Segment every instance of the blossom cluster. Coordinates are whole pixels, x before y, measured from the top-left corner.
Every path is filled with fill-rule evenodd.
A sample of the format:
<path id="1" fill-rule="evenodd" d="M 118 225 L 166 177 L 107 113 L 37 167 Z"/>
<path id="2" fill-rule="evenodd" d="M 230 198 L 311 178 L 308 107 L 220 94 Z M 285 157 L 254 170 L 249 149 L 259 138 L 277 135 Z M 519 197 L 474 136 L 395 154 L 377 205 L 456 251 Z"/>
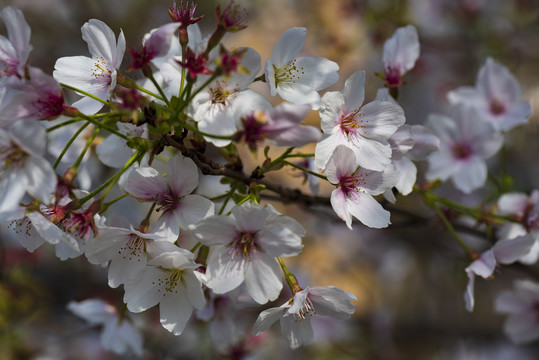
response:
<path id="1" fill-rule="evenodd" d="M 226 313 L 240 310 L 215 304 L 242 303 L 260 307 L 279 300 L 283 305 L 266 308 L 240 337 L 257 336 L 279 320 L 282 333 L 293 350 L 314 340 L 310 317 L 315 314 L 345 320 L 355 312 L 355 295 L 333 286 L 302 286 L 282 259 L 301 255 L 309 230 L 265 200 L 270 192 L 278 193 L 282 200 L 317 200 L 321 180 L 332 191 L 326 202 L 350 230 L 354 218 L 367 227 L 379 229 L 391 225 L 389 208 L 397 202 L 397 195 L 421 194 L 454 230 L 439 207 L 444 204 L 463 215 L 499 227 L 499 241 L 481 255 L 458 239 L 473 261 L 465 270 L 470 280 L 465 295 L 467 310 L 473 310 L 475 275 L 490 278 L 498 264 L 535 263 L 539 257 L 538 193 L 527 194 L 508 191 L 498 197 L 492 212 L 453 204 L 432 191 L 450 178 L 456 190 L 468 194 L 486 185 L 489 160 L 503 147 L 505 133 L 526 122 L 532 112 L 529 103 L 521 101 L 520 85 L 508 69 L 489 57 L 479 71 L 475 87 L 460 87 L 448 93 L 449 115 L 430 115 L 426 126 L 406 123 L 405 112 L 398 102 L 398 92 L 420 55 L 419 35 L 413 25 L 400 28 L 384 43 L 382 84 L 373 101 L 365 102 L 366 71 L 358 70 L 347 76 L 342 90 L 321 92 L 339 81 L 339 64 L 323 57 L 300 56 L 308 30 L 297 26 L 282 33 L 262 68 L 262 57 L 253 47 L 226 48 L 221 41 L 226 34 L 246 28 L 246 15 L 233 1 L 216 10 L 216 29 L 206 36 L 197 25 L 196 5 L 182 2 L 168 9 L 171 22 L 147 32 L 140 45 L 128 45 L 122 30 L 117 33 L 101 20 L 91 19 L 80 28 L 90 54 L 57 58 L 52 76 L 29 64 L 31 30 L 20 10 L 6 6 L 0 14 L 9 35 L 1 38 L 0 65 L 0 220 L 14 230 L 21 245 L 31 252 L 48 243 L 61 261 L 84 255 L 88 262 L 106 269 L 110 288 L 122 287 L 124 308 L 117 308 L 96 298 L 68 304 L 68 309 L 92 324 L 103 326 L 102 346 L 116 352 L 143 355 L 143 338 L 128 313 L 142 313 L 158 305 L 161 327 L 175 335 L 182 335 L 193 315 L 210 323 L 212 339 L 226 348 L 244 344 Z M 538 301 L 536 285 L 524 281 L 516 283 L 517 293 L 503 293 L 495 303 L 500 311 L 512 314 L 504 331 L 517 342 L 535 339 L 539 326 L 536 320 L 517 327 L 518 320 L 535 311 Z M 310 184 L 311 195 L 290 191 L 269 182 L 264 175 L 286 167 L 300 170 Z M 136 220 L 118 219 L 114 205 L 136 198 Z M 250 173 L 244 170 L 243 157 L 263 152 L 264 160 Z M 113 174 L 100 184 L 94 154 Z M 420 184 L 416 161 L 428 161 L 425 182 Z M 266 83 L 270 100 L 251 89 L 254 82 Z M 319 114 L 320 127 L 301 123 L 314 114 Z M 126 48 L 133 59 L 125 72 L 121 72 Z M 269 148 L 285 148 L 278 157 L 270 158 Z M 69 91 L 79 100 L 69 103 L 64 93 Z M 303 151 L 310 146 L 315 149 L 313 154 Z"/>

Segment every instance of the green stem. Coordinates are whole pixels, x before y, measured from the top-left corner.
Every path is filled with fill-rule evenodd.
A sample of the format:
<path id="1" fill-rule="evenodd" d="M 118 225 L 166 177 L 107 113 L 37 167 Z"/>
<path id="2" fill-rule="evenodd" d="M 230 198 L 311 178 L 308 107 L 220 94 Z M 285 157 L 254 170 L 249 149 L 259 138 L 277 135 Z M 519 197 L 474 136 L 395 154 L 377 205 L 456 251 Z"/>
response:
<path id="1" fill-rule="evenodd" d="M 137 85 L 137 89 L 153 96 L 158 99 L 162 101 L 164 101 L 167 106 L 171 106 L 166 96 L 161 88 L 151 73 L 149 76 L 148 76 L 150 80 L 154 85 L 157 89 L 159 93 L 161 96 L 152 93 L 146 89 L 143 88 Z"/>
<path id="2" fill-rule="evenodd" d="M 435 202 L 431 202 L 432 207 L 441 219 L 448 230 L 453 236 L 464 251 L 469 254 L 473 254 L 472 253 L 470 249 L 467 245 L 460 237 L 446 216 L 441 210 Z"/>
<path id="3" fill-rule="evenodd" d="M 105 105 L 110 105 L 110 103 L 94 95 L 82 90 L 76 88 L 66 84 L 62 83 L 60 83 L 61 86 L 74 91 L 83 95 L 89 97 L 102 103 Z"/>
<path id="4" fill-rule="evenodd" d="M 313 154 L 291 154 L 286 157 L 288 158 L 293 158 L 297 157 L 302 158 L 310 158 L 316 156 Z"/>
<path id="5" fill-rule="evenodd" d="M 91 123 L 87 122 L 81 126 L 70 139 L 66 145 L 61 152 L 53 165 L 53 169 L 56 170 L 63 157 L 69 148 L 76 139 L 80 134 L 80 133 Z"/>
<path id="6" fill-rule="evenodd" d="M 178 96 L 180 96 L 183 92 L 185 84 L 186 72 L 186 68 L 182 66 L 181 79 L 180 88 Z M 186 53 L 187 45 L 182 43 L 181 46 L 182 54 L 184 54 Z"/>
<path id="7" fill-rule="evenodd" d="M 101 122 L 94 120 L 94 119 L 83 114 L 81 114 L 81 117 L 90 122 L 99 128 L 101 128 L 125 140 L 129 143 L 133 143 L 133 140 L 129 137 L 112 128 L 107 125 L 106 125 Z"/>
<path id="8" fill-rule="evenodd" d="M 124 198 L 128 196 L 128 194 L 126 193 L 110 201 L 103 204 L 99 212 L 99 214 L 102 214 L 106 212 L 110 206 Z"/>
<path id="9" fill-rule="evenodd" d="M 295 276 L 288 270 L 283 261 L 280 257 L 276 258 L 285 276 L 287 283 L 291 290 L 294 294 L 302 290 Z"/>
<path id="10" fill-rule="evenodd" d="M 298 165 L 285 160 L 283 160 L 283 163 L 293 167 L 307 173 L 317 177 L 324 180 L 328 181 L 327 177 L 325 176 L 312 171 Z"/>
<path id="11" fill-rule="evenodd" d="M 53 126 L 49 128 L 47 128 L 46 132 L 48 133 L 63 127 L 80 121 L 83 120 L 83 119 L 79 117 L 77 118 L 71 119 L 61 123 Z"/>

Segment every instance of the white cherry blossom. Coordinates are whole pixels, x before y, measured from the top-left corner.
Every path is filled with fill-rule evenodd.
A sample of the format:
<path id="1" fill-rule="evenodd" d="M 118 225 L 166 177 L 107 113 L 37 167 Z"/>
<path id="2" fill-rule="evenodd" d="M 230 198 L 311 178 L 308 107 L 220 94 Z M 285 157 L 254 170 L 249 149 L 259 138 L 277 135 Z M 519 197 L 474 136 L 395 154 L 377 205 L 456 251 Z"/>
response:
<path id="1" fill-rule="evenodd" d="M 255 336 L 266 330 L 275 322 L 279 319 L 280 323 L 281 331 L 288 341 L 293 350 L 303 345 L 311 344 L 314 335 L 310 318 L 315 314 L 325 316 L 330 316 L 340 320 L 347 320 L 355 310 L 355 307 L 350 300 L 357 300 L 353 294 L 336 287 L 330 286 L 327 287 L 309 287 L 294 294 L 293 298 L 277 308 L 271 308 L 264 311 L 259 315 L 253 327 L 253 333 Z"/>
<path id="2" fill-rule="evenodd" d="M 465 270 L 469 279 L 467 287 L 464 296 L 465 304 L 467 311 L 473 311 L 475 301 L 474 298 L 474 284 L 476 275 L 486 278 L 490 277 L 495 271 L 497 264 L 509 264 L 513 263 L 528 253 L 536 240 L 532 236 L 528 234 L 515 239 L 498 241 L 493 247 L 483 253 L 473 262 L 468 266 Z"/>
<path id="3" fill-rule="evenodd" d="M 539 323 L 537 315 L 537 310 L 539 306 L 539 284 L 530 280 L 521 279 L 514 282 L 514 291 L 504 291 L 496 296 L 494 306 L 496 312 L 508 315 L 503 328 L 504 332 L 510 340 L 517 344 L 529 343 L 539 338 Z"/>
<path id="4" fill-rule="evenodd" d="M 402 83 L 402 78 L 407 72 L 413 68 L 419 56 L 420 48 L 417 31 L 413 26 L 409 25 L 405 27 L 398 28 L 392 37 L 385 42 L 383 51 L 384 73 L 387 86 L 400 86 Z"/>
<path id="5" fill-rule="evenodd" d="M 487 58 L 484 64 L 479 71 L 477 77 L 475 87 L 460 87 L 448 93 L 448 99 L 451 104 L 458 104 L 462 103 L 475 108 L 479 116 L 487 122 L 491 124 L 499 131 L 506 131 L 518 125 L 525 123 L 531 114 L 531 108 L 529 103 L 521 101 L 521 91 L 520 86 L 516 78 L 510 73 L 508 69 L 491 58 Z"/>
<path id="6" fill-rule="evenodd" d="M 220 294 L 226 293 L 235 289 L 245 281 L 247 293 L 258 303 L 262 304 L 276 299 L 282 288 L 280 268 L 275 257 L 295 256 L 302 251 L 301 237 L 305 236 L 305 229 L 293 219 L 286 216 L 282 216 L 271 207 L 265 207 L 248 203 L 232 208 L 230 216 L 215 216 L 209 217 L 191 228 L 191 232 L 205 245 L 223 245 L 210 254 L 206 273 L 207 277 L 207 284 L 215 293 Z"/>
<path id="7" fill-rule="evenodd" d="M 57 81 L 87 92 L 105 101 L 110 99 L 112 90 L 116 87 L 117 71 L 121 64 L 125 50 L 126 45 L 123 31 L 121 31 L 117 41 L 113 31 L 102 21 L 95 19 L 91 19 L 82 26 L 82 38 L 88 43 L 88 47 L 91 57 L 81 56 L 61 57 L 56 62 L 53 76 Z M 101 102 L 89 97 L 84 97 L 72 104 L 80 111 L 89 115 L 97 113 L 103 106 Z"/>
<path id="8" fill-rule="evenodd" d="M 265 65 L 265 77 L 272 96 L 278 95 L 283 99 L 295 104 L 310 104 L 314 110 L 318 109 L 320 105 L 320 98 L 318 91 L 326 88 L 336 83 L 339 78 L 337 72 L 340 68 L 336 63 L 325 58 L 317 57 L 297 57 L 304 44 L 307 29 L 299 27 L 295 27 L 286 31 L 278 41 L 273 50 L 271 59 L 267 59 Z"/>
<path id="9" fill-rule="evenodd" d="M 181 335 L 191 315 L 194 308 L 199 310 L 203 308 L 206 302 L 202 288 L 203 275 L 196 270 L 200 265 L 194 262 L 193 254 L 185 249 L 178 248 L 174 251 L 166 251 L 149 260 L 146 267 L 133 276 L 124 286 L 125 290 L 124 300 L 129 310 L 136 313 L 144 311 L 158 304 L 160 308 L 160 320 L 163 327 L 175 335 Z"/>
<path id="10" fill-rule="evenodd" d="M 339 145 L 335 150 L 329 160 L 326 167 L 326 174 L 329 182 L 337 186 L 331 195 L 331 204 L 335 212 L 346 224 L 352 230 L 352 216 L 356 218 L 365 225 L 372 228 L 382 228 L 387 227 L 390 223 L 390 213 L 381 206 L 372 196 L 381 194 L 389 188 L 394 186 L 398 179 L 398 173 L 391 168 L 387 168 L 385 172 L 380 172 L 362 168 L 357 166 L 353 151 L 343 145 Z"/>
<path id="11" fill-rule="evenodd" d="M 101 342 L 104 348 L 112 351 L 118 354 L 127 354 L 131 353 L 138 356 L 142 356 L 143 349 L 142 346 L 142 336 L 135 328 L 129 318 L 124 316 L 121 317 L 116 308 L 109 304 L 99 299 L 89 299 L 79 302 L 73 301 L 69 302 L 67 307 L 72 313 L 85 320 L 92 325 L 102 325 L 103 327 L 101 334 Z"/>
<path id="12" fill-rule="evenodd" d="M 157 203 L 157 210 L 163 212 L 152 232 L 167 238 L 177 238 L 181 228 L 186 228 L 191 225 L 214 213 L 214 204 L 206 198 L 192 193 L 198 185 L 198 169 L 193 161 L 180 155 L 176 155 L 168 161 L 168 168 L 165 174 L 161 173 L 152 167 L 140 167 L 131 171 L 124 186 L 124 190 L 132 196 L 141 201 L 149 201 Z"/>
<path id="13" fill-rule="evenodd" d="M 460 105 L 451 108 L 451 117 L 440 115 L 431 115 L 428 120 L 428 126 L 440 140 L 440 147 L 438 152 L 432 154 L 429 158 L 429 166 L 426 176 L 428 180 L 440 179 L 444 181 L 451 178 L 454 186 L 459 190 L 465 193 L 469 193 L 483 185 L 487 177 L 487 169 L 486 160 L 494 155 L 500 148 L 503 142 L 503 137 L 488 124 L 477 120 L 477 114 L 476 109 Z"/>
<path id="14" fill-rule="evenodd" d="M 354 152 L 357 165 L 371 170 L 382 171 L 391 163 L 391 147 L 387 139 L 405 122 L 404 112 L 401 107 L 393 102 L 376 100 L 362 106 L 364 99 L 364 93 L 365 71 L 357 71 L 346 80 L 344 88 L 341 92 L 328 92 L 323 96 L 320 110 L 321 126 L 324 135 L 317 145 L 315 151 L 315 163 L 318 168 L 325 168 L 330 157 L 337 146 L 342 145 L 347 147 Z"/>
<path id="15" fill-rule="evenodd" d="M 0 128 L 0 213 L 16 209 L 26 192 L 43 203 L 48 203 L 56 187 L 57 179 L 50 163 L 43 157 L 46 151 L 47 139 L 45 128 L 39 123 L 28 120 L 22 120 L 15 123 L 7 130 Z"/>
<path id="16" fill-rule="evenodd" d="M 29 44 L 30 40 L 31 30 L 21 11 L 15 7 L 9 6 L 2 9 L 0 15 L 8 33 L 8 39 L 0 35 L 0 77 L 15 76 L 21 78 L 25 78 L 25 70 L 29 54 L 33 47 Z"/>

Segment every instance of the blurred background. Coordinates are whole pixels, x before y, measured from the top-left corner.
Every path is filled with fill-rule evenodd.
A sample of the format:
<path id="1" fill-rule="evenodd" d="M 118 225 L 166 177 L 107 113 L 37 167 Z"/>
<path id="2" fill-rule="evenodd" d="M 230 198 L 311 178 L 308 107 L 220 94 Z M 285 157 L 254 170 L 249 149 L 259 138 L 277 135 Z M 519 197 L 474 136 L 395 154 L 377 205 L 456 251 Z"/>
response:
<path id="1" fill-rule="evenodd" d="M 472 314 L 464 309 L 463 295 L 467 280 L 464 270 L 469 261 L 452 237 L 414 194 L 397 198 L 397 206 L 406 213 L 392 212 L 392 225 L 386 230 L 373 230 L 356 223 L 352 232 L 333 215 L 330 207 L 307 208 L 273 202 L 278 211 L 294 216 L 307 230 L 305 251 L 297 258 L 287 262 L 304 287 L 334 285 L 357 295 L 355 314 L 349 322 L 319 317 L 313 320 L 315 342 L 292 353 L 276 325 L 263 337 L 246 339 L 244 349 L 255 349 L 247 356 L 254 359 L 422 359 L 443 360 L 508 359 L 523 360 L 539 358 L 539 345 L 535 343 L 516 347 L 502 333 L 504 317 L 493 312 L 493 298 L 500 291 L 511 288 L 514 278 L 539 279 L 538 267 L 507 266 L 500 269 L 492 280 L 476 279 L 476 308 Z M 423 124 L 430 113 L 447 113 L 446 92 L 460 86 L 473 86 L 477 72 L 488 56 L 507 66 L 521 83 L 523 100 L 529 100 L 534 109 L 539 109 L 539 0 L 306 0 L 238 1 L 248 12 L 248 29 L 225 37 L 227 46 L 251 46 L 266 59 L 283 32 L 294 26 L 307 27 L 307 36 L 302 55 L 327 57 L 340 65 L 340 81 L 328 90 L 341 90 L 345 79 L 356 70 L 366 70 L 366 101 L 371 101 L 383 83 L 374 73 L 384 71 L 381 60 L 383 44 L 398 27 L 412 23 L 418 30 L 422 53 L 415 67 L 406 77 L 407 84 L 400 90 L 399 99 L 409 124 Z M 47 245 L 30 254 L 4 232 L 0 245 L 0 359 L 125 359 L 101 348 L 98 329 L 89 326 L 65 309 L 69 301 L 97 297 L 121 308 L 123 291 L 107 287 L 106 270 L 89 264 L 84 257 L 61 262 Z M 169 21 L 167 10 L 173 2 L 166 0 L 1 0 L 1 6 L 14 5 L 21 9 L 32 29 L 30 64 L 52 74 L 56 59 L 63 56 L 88 55 L 87 49 L 79 28 L 90 18 L 97 18 L 108 24 L 117 34 L 122 28 L 129 46 L 139 48 L 144 33 Z M 145 324 L 143 359 L 239 359 L 239 352 L 213 347 L 205 322 L 194 318 L 183 335 L 175 338 L 160 326 L 156 308 L 134 317 L 135 324 Z M 538 116 L 534 114 L 526 125 L 513 129 L 506 137 L 507 170 L 514 178 L 513 190 L 528 192 L 539 187 L 539 140 Z M 206 14 L 201 23 L 203 34 L 210 34 L 215 24 L 215 8 L 219 1 L 198 2 L 197 15 Z M 444 194 L 458 201 L 473 204 L 483 199 L 481 191 L 465 197 L 446 185 Z M 290 170 L 285 177 L 270 178 L 308 192 L 308 188 Z M 262 308 L 248 308 L 242 322 L 246 334 Z M 490 246 L 487 240 L 469 235 L 465 238 L 476 250 L 482 251 Z M 319 127 L 319 116 L 313 111 L 306 122 Z M 272 306 L 281 305 L 290 296 L 285 292 Z M 253 88 L 267 96 L 265 85 L 257 83 Z M 495 173 L 499 167 L 499 160 L 493 159 L 490 165 Z M 127 68 L 131 59 L 126 52 L 122 68 Z M 322 187 L 321 196 L 328 196 L 332 188 Z"/>

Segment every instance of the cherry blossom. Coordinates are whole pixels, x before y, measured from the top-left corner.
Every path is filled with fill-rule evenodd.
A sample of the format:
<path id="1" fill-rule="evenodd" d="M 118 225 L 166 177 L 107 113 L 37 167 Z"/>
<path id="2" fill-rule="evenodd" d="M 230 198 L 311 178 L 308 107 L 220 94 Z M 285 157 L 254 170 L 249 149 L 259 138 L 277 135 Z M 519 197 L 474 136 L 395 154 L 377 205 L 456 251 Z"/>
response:
<path id="1" fill-rule="evenodd" d="M 311 343 L 314 336 L 310 318 L 315 314 L 325 316 L 330 316 L 340 320 L 348 319 L 355 310 L 355 307 L 350 300 L 357 300 L 353 294 L 336 287 L 330 286 L 328 287 L 309 287 L 294 294 L 293 298 L 277 308 L 271 308 L 264 311 L 259 315 L 253 327 L 253 334 L 257 335 L 266 330 L 275 322 L 279 320 L 282 333 L 288 341 L 292 349 L 295 349 L 302 345 L 306 345 Z"/>
<path id="2" fill-rule="evenodd" d="M 141 201 L 149 201 L 157 203 L 157 210 L 163 212 L 152 232 L 158 235 L 175 238 L 179 235 L 181 228 L 185 228 L 214 213 L 214 204 L 209 200 L 199 195 L 191 194 L 198 184 L 198 170 L 194 162 L 189 158 L 178 155 L 169 160 L 166 175 L 151 167 L 139 167 L 130 172 L 123 189 L 132 196 Z"/>
<path id="3" fill-rule="evenodd" d="M 331 194 L 331 204 L 334 211 L 346 224 L 352 230 L 352 216 L 361 221 L 364 225 L 374 228 L 380 228 L 387 227 L 390 223 L 390 213 L 384 209 L 372 196 L 381 194 L 389 188 L 394 186 L 398 179 L 398 173 L 389 167 L 386 172 L 374 171 L 357 166 L 353 151 L 347 147 L 340 145 L 335 149 L 326 166 L 326 174 L 329 182 L 333 184 L 337 187 Z"/>
<path id="4" fill-rule="evenodd" d="M 431 115 L 428 120 L 428 126 L 440 140 L 440 147 L 438 152 L 432 154 L 429 158 L 429 166 L 426 176 L 428 180 L 440 179 L 444 181 L 451 178 L 454 186 L 459 190 L 465 193 L 469 193 L 483 185 L 487 177 L 487 166 L 485 161 L 496 153 L 500 148 L 503 142 L 503 137 L 488 124 L 477 120 L 477 113 L 475 109 L 461 105 L 452 107 L 451 117 L 443 115 Z"/>
<path id="5" fill-rule="evenodd" d="M 203 132 L 215 135 L 230 136 L 235 133 L 241 118 L 257 110 L 270 110 L 272 105 L 262 96 L 247 88 L 253 81 L 260 69 L 260 55 L 254 50 L 247 47 L 241 61 L 241 65 L 246 72 L 235 72 L 229 78 L 219 77 L 209 85 L 194 98 L 189 109 L 188 113 L 198 124 L 198 128 Z M 231 139 L 222 139 L 205 136 L 206 140 L 218 146 L 225 146 L 231 143 Z M 205 79 L 201 78 L 197 83 L 199 87 Z"/>
<path id="6" fill-rule="evenodd" d="M 53 75 L 57 81 L 87 92 L 105 101 L 110 99 L 112 90 L 116 87 L 117 77 L 117 71 L 121 64 L 126 46 L 124 34 L 121 30 L 117 42 L 113 31 L 103 22 L 96 19 L 91 19 L 82 26 L 82 38 L 88 43 L 88 47 L 91 57 L 81 56 L 62 57 L 56 61 L 55 68 Z M 103 103 L 86 96 L 72 104 L 83 113 L 91 115 L 96 113 L 103 107 Z"/>
<path id="7" fill-rule="evenodd" d="M 112 351 L 118 354 L 126 354 L 131 353 L 141 357 L 143 351 L 141 334 L 137 331 L 128 317 L 123 316 L 121 317 L 116 308 L 109 304 L 99 299 L 89 299 L 79 302 L 73 301 L 69 302 L 67 307 L 72 313 L 85 320 L 92 325 L 102 325 L 103 329 L 101 333 L 101 342 L 104 348 Z"/>
<path id="8" fill-rule="evenodd" d="M 498 214 L 508 216 L 515 216 L 519 222 L 508 222 L 502 225 L 499 230 L 500 239 L 513 239 L 530 233 L 536 240 L 529 253 L 518 260 L 525 264 L 532 264 L 536 263 L 539 257 L 539 190 L 534 190 L 529 196 L 523 193 L 516 192 L 503 194 L 498 200 Z"/>
<path id="9" fill-rule="evenodd" d="M 493 274 L 497 264 L 510 264 L 516 261 L 528 253 L 536 240 L 529 234 L 514 239 L 498 241 L 493 247 L 483 253 L 465 269 L 469 279 L 467 287 L 464 296 L 465 303 L 467 311 L 473 311 L 474 305 L 474 290 L 475 276 L 478 275 L 484 278 L 488 278 Z"/>
<path id="10" fill-rule="evenodd" d="M 460 87 L 448 93 L 448 99 L 451 104 L 457 104 L 461 103 L 475 108 L 479 116 L 487 122 L 491 124 L 499 131 L 505 131 L 509 130 L 515 126 L 525 123 L 531 114 L 531 108 L 529 103 L 520 101 L 521 95 L 521 91 L 520 86 L 516 78 L 510 73 L 508 69 L 491 58 L 487 58 L 484 65 L 481 68 L 478 73 L 475 87 Z"/>
<path id="11" fill-rule="evenodd" d="M 419 56 L 420 48 L 417 31 L 413 26 L 409 25 L 405 27 L 398 28 L 392 37 L 385 42 L 383 52 L 384 72 L 386 85 L 389 87 L 397 87 L 402 85 L 402 78 L 407 72 L 413 68 Z"/>
<path id="12" fill-rule="evenodd" d="M 0 182 L 0 213 L 15 209 L 23 198 L 26 192 L 41 202 L 48 203 L 56 187 L 57 179 L 52 167 L 44 157 L 47 144 L 47 139 L 45 129 L 41 124 L 28 120 L 21 120 L 13 124 L 8 130 L 0 129 L 0 169 L 1 173 Z"/>
<path id="13" fill-rule="evenodd" d="M 265 65 L 265 77 L 272 96 L 279 94 L 280 97 L 295 104 L 310 104 L 315 111 L 320 105 L 320 97 L 317 91 L 322 90 L 336 83 L 339 77 L 337 73 L 339 66 L 334 62 L 324 58 L 318 57 L 296 57 L 303 47 L 306 34 L 306 28 L 296 27 L 288 30 L 283 34 L 275 46 L 273 50 L 271 59 L 267 59 Z"/>
<path id="14" fill-rule="evenodd" d="M 247 292 L 258 303 L 262 304 L 276 299 L 282 288 L 279 264 L 275 258 L 298 255 L 302 250 L 301 237 L 305 236 L 305 229 L 293 219 L 286 216 L 282 216 L 271 207 L 264 207 L 248 203 L 232 208 L 230 216 L 211 216 L 190 228 L 192 232 L 204 245 L 223 245 L 210 255 L 206 272 L 207 278 L 207 284 L 215 293 L 220 294 L 226 293 L 235 289 L 245 281 Z"/>
<path id="15" fill-rule="evenodd" d="M 386 101 L 374 101 L 362 106 L 364 99 L 364 93 L 365 71 L 356 71 L 346 81 L 342 92 L 328 92 L 323 96 L 320 110 L 321 126 L 324 135 L 315 148 L 315 163 L 318 168 L 325 168 L 328 161 L 334 150 L 340 145 L 346 146 L 354 152 L 357 165 L 371 170 L 382 171 L 391 163 L 391 147 L 387 139 L 405 122 L 404 112 L 401 107 L 394 102 Z"/>
<path id="16" fill-rule="evenodd" d="M 175 335 L 181 335 L 191 315 L 194 308 L 200 310 L 205 306 L 205 300 L 201 282 L 204 276 L 195 269 L 200 266 L 194 262 L 192 253 L 184 249 L 178 248 L 174 251 L 166 251 L 156 256 L 147 262 L 147 266 L 134 275 L 124 286 L 125 290 L 124 300 L 129 310 L 136 313 L 144 311 L 158 304 L 160 305 L 160 320 L 163 327 Z"/>
<path id="17" fill-rule="evenodd" d="M 16 76 L 23 79 L 25 75 L 25 70 L 29 54 L 33 47 L 29 44 L 30 40 L 31 30 L 21 11 L 15 7 L 9 6 L 2 9 L 0 16 L 7 29 L 8 35 L 7 39 L 0 35 L 0 77 Z"/>

